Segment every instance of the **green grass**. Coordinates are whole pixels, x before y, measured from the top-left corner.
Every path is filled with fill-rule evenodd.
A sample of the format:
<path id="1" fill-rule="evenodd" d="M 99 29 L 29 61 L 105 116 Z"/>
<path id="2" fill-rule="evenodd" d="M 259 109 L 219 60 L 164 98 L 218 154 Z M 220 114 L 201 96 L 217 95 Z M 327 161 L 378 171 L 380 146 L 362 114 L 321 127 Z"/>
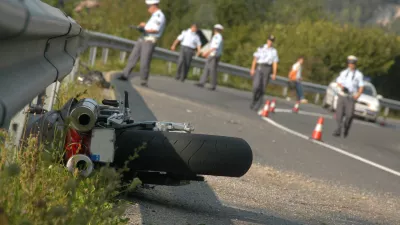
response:
<path id="1" fill-rule="evenodd" d="M 96 224 L 112 225 L 127 224 L 128 220 L 124 216 L 127 203 L 116 198 L 122 194 L 135 189 L 141 182 L 137 179 L 123 187 L 120 180 L 123 170 L 119 171 L 109 167 L 105 167 L 94 171 L 90 177 L 86 178 L 80 177 L 78 173 L 69 173 L 62 163 L 63 143 L 63 134 L 57 136 L 53 142 L 39 145 L 37 137 L 32 136 L 19 147 L 11 145 L 10 139 L 6 131 L 0 130 L 0 225 L 15 224 L 65 225 L 76 224 Z M 90 97 L 100 100 L 102 96 L 102 89 L 95 86 L 89 87 L 76 84 L 63 85 L 58 96 L 58 105 L 65 103 L 68 99 L 86 91 L 81 97 Z"/>

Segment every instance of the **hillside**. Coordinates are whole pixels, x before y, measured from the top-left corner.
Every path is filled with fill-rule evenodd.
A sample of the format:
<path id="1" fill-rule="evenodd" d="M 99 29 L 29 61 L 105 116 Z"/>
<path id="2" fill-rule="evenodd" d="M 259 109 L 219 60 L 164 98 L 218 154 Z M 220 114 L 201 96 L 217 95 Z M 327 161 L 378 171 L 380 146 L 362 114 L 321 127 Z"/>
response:
<path id="1" fill-rule="evenodd" d="M 331 12 L 335 13 L 338 19 L 342 21 L 350 21 L 355 23 L 366 24 L 376 24 L 386 26 L 390 26 L 390 24 L 400 17 L 400 0 L 335 0 L 324 0 L 326 4 L 326 8 Z"/>
<path id="2" fill-rule="evenodd" d="M 376 25 L 384 27 L 388 30 L 400 33 L 400 0 L 322 0 L 324 8 L 328 13 L 333 14 L 334 19 L 340 22 L 352 23 L 358 25 Z M 72 2 L 73 6 L 69 9 L 79 13 L 84 8 L 93 8 L 98 6 L 102 0 L 45 0 L 45 2 L 55 3 L 56 1 L 59 6 L 63 6 Z M 257 13 L 264 13 L 267 11 L 268 5 L 275 1 L 283 1 L 281 0 L 247 0 L 247 8 L 253 10 Z M 198 10 L 197 15 L 200 20 L 211 20 L 206 15 L 212 14 L 215 8 L 213 1 L 203 0 L 203 4 Z M 190 4 L 197 1 L 195 0 L 185 0 Z M 314 3 L 314 0 L 308 0 L 303 3 Z"/>

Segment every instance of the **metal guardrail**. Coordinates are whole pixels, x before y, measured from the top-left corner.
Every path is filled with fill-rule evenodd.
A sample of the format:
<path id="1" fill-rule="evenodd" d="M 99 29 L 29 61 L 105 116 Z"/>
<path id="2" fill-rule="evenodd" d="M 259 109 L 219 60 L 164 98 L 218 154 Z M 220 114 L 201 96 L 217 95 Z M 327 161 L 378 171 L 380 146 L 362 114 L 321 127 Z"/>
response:
<path id="1" fill-rule="evenodd" d="M 102 33 L 87 31 L 88 39 L 88 45 L 92 47 L 96 47 L 109 48 L 119 50 L 125 52 L 130 52 L 135 44 L 137 42 L 131 40 Z M 224 73 L 248 79 L 251 79 L 250 70 L 247 68 L 242 67 L 221 62 L 219 64 L 218 71 Z M 154 57 L 160 59 L 167 61 L 176 63 L 178 61 L 179 53 L 165 49 L 157 47 L 154 53 Z M 319 99 L 320 94 L 325 94 L 327 86 L 312 83 L 308 82 L 303 82 L 303 88 L 306 92 L 317 93 L 316 99 Z M 385 107 L 397 110 L 400 110 L 400 101 L 397 101 L 384 98 L 380 100 L 382 106 Z M 205 59 L 201 58 L 194 58 L 192 61 L 192 66 L 200 68 L 204 67 L 205 63 Z M 284 77 L 277 76 L 277 80 L 271 81 L 271 83 L 282 86 L 287 86 L 288 79 Z M 93 57 L 94 52 L 91 53 L 92 61 L 94 60 Z"/>
<path id="2" fill-rule="evenodd" d="M 30 0 L 26 1 L 14 0 L 0 0 L 0 7 L 0 115 L 0 127 L 5 127 L 14 115 L 32 100 L 36 96 L 43 92 L 49 85 L 56 81 L 61 81 L 72 69 L 80 48 L 83 46 L 84 36 L 84 31 L 75 21 L 56 8 L 50 6 L 38 0 Z"/>
<path id="3" fill-rule="evenodd" d="M 88 46 L 98 47 L 109 48 L 127 52 L 131 51 L 136 42 L 131 40 L 102 33 L 87 31 L 88 39 Z M 218 71 L 224 73 L 248 79 L 251 79 L 250 70 L 246 68 L 221 62 L 218 67 Z M 162 48 L 156 47 L 153 57 L 167 61 L 174 62 L 176 63 L 178 61 L 179 53 Z M 307 82 L 303 82 L 304 88 L 308 91 L 316 93 L 325 93 L 326 89 L 326 86 L 311 83 Z M 192 66 L 197 67 L 204 67 L 206 60 L 203 58 L 194 58 L 192 61 Z M 278 85 L 285 86 L 287 85 L 288 79 L 283 77 L 278 76 L 276 80 L 271 82 Z"/>

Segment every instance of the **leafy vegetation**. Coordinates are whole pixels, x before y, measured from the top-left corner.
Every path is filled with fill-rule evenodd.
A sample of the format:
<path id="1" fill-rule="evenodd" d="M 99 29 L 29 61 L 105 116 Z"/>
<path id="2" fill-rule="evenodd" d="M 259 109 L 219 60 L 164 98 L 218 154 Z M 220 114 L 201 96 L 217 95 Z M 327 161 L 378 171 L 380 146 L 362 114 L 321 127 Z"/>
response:
<path id="1" fill-rule="evenodd" d="M 365 26 L 368 16 L 374 15 L 374 10 L 366 5 L 372 3 L 376 8 L 383 0 L 365 1 L 360 1 L 296 0 L 262 1 L 248 0 L 162 0 L 161 7 L 167 18 L 167 27 L 159 45 L 168 49 L 181 30 L 186 28 L 194 21 L 200 24 L 203 29 L 210 29 L 214 23 L 222 23 L 226 28 L 224 35 L 225 43 L 222 61 L 247 67 L 251 64 L 252 54 L 257 47 L 265 43 L 267 35 L 271 33 L 277 37 L 275 45 L 279 52 L 280 59 L 279 74 L 285 77 L 298 55 L 306 55 L 306 62 L 304 72 L 305 80 L 323 84 L 328 84 L 346 65 L 346 55 L 353 54 L 360 58 L 360 69 L 376 84 L 379 91 L 386 97 L 400 99 L 400 93 L 396 87 L 397 75 L 400 71 L 395 59 L 400 51 L 400 38 L 395 34 L 376 26 Z M 101 0 L 99 9 L 71 14 L 86 29 L 99 31 L 131 39 L 138 39 L 139 33 L 128 28 L 129 24 L 137 24 L 142 21 L 146 21 L 149 16 L 145 5 L 142 0 Z"/>
<path id="2" fill-rule="evenodd" d="M 63 138 L 57 139 L 50 145 L 39 145 L 37 138 L 33 136 L 21 147 L 11 146 L 6 131 L 0 131 L 0 224 L 4 225 L 11 224 L 39 224 L 43 225 L 60 224 L 99 224 L 110 225 L 127 224 L 128 220 L 123 217 L 127 204 L 115 197 L 121 194 L 121 190 L 132 190 L 141 182 L 136 179 L 127 189 L 120 184 L 121 172 L 109 167 L 103 167 L 88 178 L 81 178 L 78 173 L 70 174 L 62 164 Z M 81 93 L 87 92 L 81 97 L 88 96 L 101 98 L 102 92 L 101 88 L 81 86 L 77 84 L 63 85 L 58 100 L 60 106 L 69 98 Z"/>

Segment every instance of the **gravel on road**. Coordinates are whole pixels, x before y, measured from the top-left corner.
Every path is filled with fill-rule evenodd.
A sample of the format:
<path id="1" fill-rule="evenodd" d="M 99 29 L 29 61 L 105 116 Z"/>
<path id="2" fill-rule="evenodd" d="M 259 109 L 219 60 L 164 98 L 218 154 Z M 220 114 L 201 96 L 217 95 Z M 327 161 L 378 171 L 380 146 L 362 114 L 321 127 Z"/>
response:
<path id="1" fill-rule="evenodd" d="M 189 185 L 180 187 L 164 187 L 158 186 L 153 189 L 140 189 L 129 199 L 133 204 L 126 212 L 131 224 L 157 225 L 162 224 L 196 225 L 255 224 L 314 224 L 318 225 L 329 224 L 400 224 L 400 198 L 384 193 L 368 192 L 359 188 L 341 185 L 331 181 L 314 179 L 295 172 L 283 171 L 278 168 L 273 168 L 262 163 L 255 163 L 246 175 L 240 178 L 230 178 L 206 176 L 206 182 L 194 182 Z M 212 107 L 159 93 L 148 89 L 135 86 L 149 108 L 160 121 L 191 122 L 196 128 L 195 132 L 221 135 L 242 137 L 251 144 L 253 140 L 250 134 L 257 132 L 269 132 L 273 129 L 270 125 Z M 275 147 L 284 149 L 296 148 L 297 143 L 291 143 L 289 134 L 281 132 L 271 133 L 266 141 L 269 145 L 273 143 Z"/>

